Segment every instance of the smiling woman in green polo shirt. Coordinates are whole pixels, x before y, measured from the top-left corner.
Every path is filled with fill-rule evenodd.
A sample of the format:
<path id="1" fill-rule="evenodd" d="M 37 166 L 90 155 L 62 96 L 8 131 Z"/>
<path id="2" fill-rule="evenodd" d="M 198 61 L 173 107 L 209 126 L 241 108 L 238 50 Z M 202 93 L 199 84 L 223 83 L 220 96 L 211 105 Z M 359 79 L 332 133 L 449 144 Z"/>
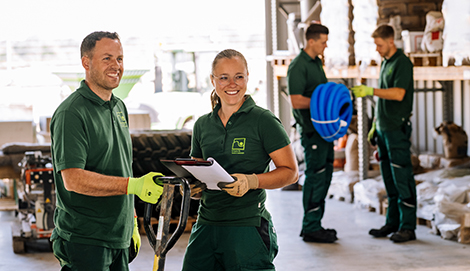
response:
<path id="1" fill-rule="evenodd" d="M 212 65 L 211 81 L 215 88 L 211 96 L 213 110 L 197 120 L 193 130 L 191 156 L 196 159 L 214 158 L 224 169 L 236 179 L 233 183 L 227 184 L 218 183 L 222 190 L 204 190 L 202 193 L 197 223 L 193 227 L 183 264 L 183 270 L 199 271 L 222 270 L 275 270 L 273 262 L 278 250 L 276 234 L 269 213 L 265 207 L 266 193 L 264 189 L 273 189 L 280 188 L 295 182 L 298 177 L 297 163 L 288 137 L 280 121 L 269 111 L 257 106 L 251 97 L 246 94 L 249 73 L 246 60 L 242 54 L 232 49 L 228 49 L 220 52 L 215 58 Z M 269 172 L 269 164 L 272 160 L 277 168 Z"/>

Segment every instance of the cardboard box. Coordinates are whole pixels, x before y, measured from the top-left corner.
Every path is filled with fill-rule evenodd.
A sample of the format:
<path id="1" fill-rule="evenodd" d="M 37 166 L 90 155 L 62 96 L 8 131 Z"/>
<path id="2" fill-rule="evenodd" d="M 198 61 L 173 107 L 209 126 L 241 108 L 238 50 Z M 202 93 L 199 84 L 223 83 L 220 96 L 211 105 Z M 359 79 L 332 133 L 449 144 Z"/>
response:
<path id="1" fill-rule="evenodd" d="M 28 121 L 0 121 L 0 147 L 6 143 L 19 142 L 34 143 L 36 142 L 35 125 L 32 120 Z"/>
<path id="2" fill-rule="evenodd" d="M 151 121 L 149 113 L 137 112 L 129 112 L 129 130 L 149 130 L 151 127 Z"/>

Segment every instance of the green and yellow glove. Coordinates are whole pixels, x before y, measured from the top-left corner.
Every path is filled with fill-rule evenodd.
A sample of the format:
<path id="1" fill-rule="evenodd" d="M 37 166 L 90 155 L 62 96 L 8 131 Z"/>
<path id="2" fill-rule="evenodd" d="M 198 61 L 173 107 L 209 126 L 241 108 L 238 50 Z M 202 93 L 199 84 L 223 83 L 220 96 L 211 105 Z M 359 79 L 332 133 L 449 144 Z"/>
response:
<path id="1" fill-rule="evenodd" d="M 233 176 L 235 179 L 235 181 L 231 183 L 225 182 L 220 182 L 216 185 L 220 188 L 225 191 L 232 196 L 238 197 L 242 197 L 245 194 L 251 189 L 257 189 L 259 186 L 259 182 L 258 177 L 254 174 L 249 175 L 241 174 L 234 174 L 230 176 Z"/>
<path id="2" fill-rule="evenodd" d="M 137 216 L 135 216 L 134 219 L 134 227 L 132 236 L 131 241 L 131 245 L 129 249 L 129 263 L 130 263 L 136 258 L 141 246 L 141 239 L 140 234 L 138 228 Z"/>
<path id="3" fill-rule="evenodd" d="M 376 146 L 377 142 L 376 141 L 376 123 L 375 120 L 372 124 L 372 126 L 368 134 L 368 139 L 369 143 L 373 146 Z"/>
<path id="4" fill-rule="evenodd" d="M 142 200 L 149 203 L 154 204 L 157 202 L 163 192 L 163 186 L 162 182 L 157 177 L 163 177 L 162 173 L 151 172 L 139 178 L 129 178 L 127 192 L 127 194 L 133 194 L 138 196 Z"/>
<path id="5" fill-rule="evenodd" d="M 368 96 L 373 96 L 374 94 L 374 89 L 371 87 L 370 87 L 363 85 L 359 85 L 351 88 L 352 92 L 353 92 L 354 96 L 358 98 Z"/>

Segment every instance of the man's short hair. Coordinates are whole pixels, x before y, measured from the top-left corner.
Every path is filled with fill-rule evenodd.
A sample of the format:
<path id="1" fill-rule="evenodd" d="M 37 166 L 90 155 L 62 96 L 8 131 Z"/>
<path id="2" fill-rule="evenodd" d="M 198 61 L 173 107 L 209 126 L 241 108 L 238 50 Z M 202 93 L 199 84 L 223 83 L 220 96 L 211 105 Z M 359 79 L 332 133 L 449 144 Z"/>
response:
<path id="1" fill-rule="evenodd" d="M 95 43 L 103 38 L 107 38 L 120 41 L 119 35 L 115 32 L 111 33 L 112 32 L 100 31 L 96 31 L 86 36 L 83 40 L 80 47 L 81 57 L 86 56 L 90 57 L 90 59 L 93 55 L 93 51 L 96 45 L 97 44 Z"/>
<path id="2" fill-rule="evenodd" d="M 314 23 L 309 26 L 306 31 L 306 37 L 307 41 L 310 39 L 318 40 L 320 38 L 320 34 L 324 34 L 328 35 L 329 33 L 329 31 L 327 27 L 323 25 Z"/>
<path id="3" fill-rule="evenodd" d="M 385 39 L 394 38 L 394 30 L 392 26 L 385 24 L 378 26 L 377 28 L 372 34 L 372 38 L 380 38 Z"/>

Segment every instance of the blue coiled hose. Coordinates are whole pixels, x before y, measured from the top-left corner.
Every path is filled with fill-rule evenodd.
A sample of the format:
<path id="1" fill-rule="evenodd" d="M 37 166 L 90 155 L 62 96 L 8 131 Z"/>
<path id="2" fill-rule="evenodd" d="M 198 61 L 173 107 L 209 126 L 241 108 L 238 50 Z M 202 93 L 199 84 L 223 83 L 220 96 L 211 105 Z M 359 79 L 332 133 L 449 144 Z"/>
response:
<path id="1" fill-rule="evenodd" d="M 324 140 L 331 142 L 345 135 L 351 121 L 353 110 L 352 102 L 350 93 L 348 89 L 345 85 L 332 82 L 318 85 L 311 97 L 310 106 L 311 120 L 316 130 Z"/>

